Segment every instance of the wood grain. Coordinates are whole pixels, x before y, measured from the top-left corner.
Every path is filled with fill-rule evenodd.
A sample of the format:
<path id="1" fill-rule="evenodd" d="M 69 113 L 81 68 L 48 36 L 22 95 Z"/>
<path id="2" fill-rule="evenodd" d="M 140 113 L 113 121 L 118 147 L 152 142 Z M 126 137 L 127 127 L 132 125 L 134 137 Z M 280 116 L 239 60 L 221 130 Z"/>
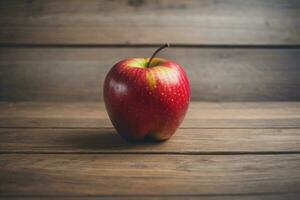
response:
<path id="1" fill-rule="evenodd" d="M 57 154 L 35 155 L 4 154 L 0 156 L 0 196 L 55 196 L 97 195 L 192 195 L 242 194 L 271 193 L 291 193 L 299 192 L 300 182 L 300 155 L 226 155 L 201 155 L 197 156 L 189 155 L 61 155 Z"/>
<path id="2" fill-rule="evenodd" d="M 181 127 L 184 128 L 300 128 L 300 102 L 258 102 L 254 103 L 247 102 L 237 103 L 229 102 L 225 103 L 199 102 L 191 102 L 187 115 Z M 0 127 L 19 127 L 62 128 L 111 128 L 112 126 L 107 116 L 103 102 L 58 103 L 48 102 L 28 102 L 10 103 L 0 102 Z"/>
<path id="3" fill-rule="evenodd" d="M 186 119 L 194 128 L 188 128 L 186 123 L 169 142 L 155 144 L 147 143 L 143 144 L 125 143 L 113 130 L 110 125 L 100 124 L 97 120 L 109 122 L 102 102 L 58 103 L 33 103 L 25 102 L 21 103 L 1 102 L 0 107 L 0 162 L 0 199 L 18 199 L 22 198 L 49 199 L 68 199 L 72 198 L 89 199 L 99 198 L 114 199 L 215 199 L 299 199 L 300 175 L 300 156 L 299 152 L 300 132 L 300 103 L 296 102 L 224 103 L 192 102 Z M 7 126 L 11 128 L 2 128 Z"/>
<path id="4" fill-rule="evenodd" d="M 172 48 L 164 51 L 159 56 L 173 60 L 183 66 L 187 73 L 190 81 L 192 100 L 213 101 L 300 101 L 300 49 L 215 49 L 187 48 Z M 102 92 L 103 82 L 106 74 L 115 63 L 123 59 L 131 57 L 147 57 L 152 54 L 154 48 L 120 48 L 108 47 L 106 48 L 0 48 L 0 101 L 94 101 L 103 99 Z"/>
<path id="5" fill-rule="evenodd" d="M 254 0 L 250 1 L 236 0 L 189 0 L 185 1 L 175 0 L 152 1 L 148 0 L 91 1 L 2 0 L 0 6 L 0 199 L 127 199 L 206 199 L 210 200 L 231 199 L 261 199 L 265 200 L 300 199 L 300 48 L 300 2 L 296 0 Z M 127 143 L 118 136 L 110 123 L 103 104 L 102 90 L 104 77 L 113 64 L 122 59 L 132 57 L 149 57 L 157 45 L 166 42 L 175 44 L 174 48 L 162 52 L 159 56 L 174 60 L 185 68 L 190 80 L 193 101 L 245 101 L 241 103 L 192 102 L 188 113 L 181 127 L 169 141 L 162 143 Z M 293 102 L 272 102 L 268 101 L 297 101 Z"/>
<path id="6" fill-rule="evenodd" d="M 169 141 L 162 143 L 129 143 L 125 141 L 118 135 L 114 129 L 42 129 L 38 128 L 32 129 L 6 129 L 0 128 L 0 153 L 93 153 L 123 153 L 184 154 L 207 154 L 212 153 L 214 154 L 249 153 L 253 154 L 258 153 L 291 153 L 300 152 L 300 129 L 179 129 L 173 137 Z"/>
<path id="7" fill-rule="evenodd" d="M 234 194 L 230 195 L 226 194 L 227 195 L 221 194 L 223 195 L 186 195 L 180 196 L 168 195 L 170 196 L 164 195 L 142 196 L 141 195 L 135 196 L 137 195 L 129 196 L 98 196 L 90 197 L 92 196 L 87 197 L 83 196 L 78 197 L 78 196 L 61 197 L 57 196 L 53 197 L 43 197 L 39 196 L 38 199 L 47 200 L 53 200 L 53 198 L 57 199 L 58 200 L 69 200 L 81 198 L 79 199 L 84 200 L 97 200 L 101 199 L 112 200 L 183 200 L 181 199 L 190 200 L 196 200 L 194 199 L 201 200 L 298 200 L 300 195 L 296 193 L 284 193 L 280 194 L 276 193 L 278 194 L 260 194 L 242 195 L 244 194 L 238 195 Z M 24 197 L 9 197 L 9 200 L 24 200 Z M 1 198 L 0 196 L 0 199 L 7 199 L 7 197 L 6 197 Z"/>
<path id="8" fill-rule="evenodd" d="M 83 44 L 148 44 L 169 42 L 180 44 L 294 44 L 300 44 L 300 3 L 296 0 L 276 0 L 272 1 L 262 0 L 243 1 L 239 0 L 224 0 L 220 1 L 206 0 L 199 1 L 195 0 L 184 1 L 174 0 L 153 1 L 149 0 L 97 1 L 58 1 L 21 1 L 1 0 L 0 5 L 0 43 L 11 44 Z"/>

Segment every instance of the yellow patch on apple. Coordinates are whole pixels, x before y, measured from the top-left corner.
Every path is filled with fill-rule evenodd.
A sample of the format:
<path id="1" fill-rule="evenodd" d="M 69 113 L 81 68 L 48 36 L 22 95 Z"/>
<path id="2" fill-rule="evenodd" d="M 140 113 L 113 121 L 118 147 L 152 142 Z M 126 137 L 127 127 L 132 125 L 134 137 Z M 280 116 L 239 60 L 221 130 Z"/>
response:
<path id="1" fill-rule="evenodd" d="M 149 87 L 152 91 L 155 87 L 156 89 L 156 82 L 154 74 L 152 71 L 148 71 L 146 74 L 146 79 Z"/>

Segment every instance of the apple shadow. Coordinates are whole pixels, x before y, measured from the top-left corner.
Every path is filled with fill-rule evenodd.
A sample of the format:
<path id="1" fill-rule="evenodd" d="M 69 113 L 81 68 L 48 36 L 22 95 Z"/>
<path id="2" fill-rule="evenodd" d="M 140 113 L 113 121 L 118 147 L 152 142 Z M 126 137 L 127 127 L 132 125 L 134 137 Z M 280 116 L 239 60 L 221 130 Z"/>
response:
<path id="1" fill-rule="evenodd" d="M 94 129 L 88 130 L 76 130 L 72 131 L 72 134 L 68 133 L 64 134 L 64 136 L 59 138 L 60 139 L 54 142 L 59 143 L 65 147 L 74 151 L 82 151 L 99 152 L 103 151 L 104 152 L 117 152 L 121 150 L 137 149 L 142 146 L 146 147 L 150 145 L 152 147 L 160 144 L 163 142 L 157 142 L 150 139 L 147 139 L 143 141 L 130 141 L 123 138 L 113 129 Z"/>

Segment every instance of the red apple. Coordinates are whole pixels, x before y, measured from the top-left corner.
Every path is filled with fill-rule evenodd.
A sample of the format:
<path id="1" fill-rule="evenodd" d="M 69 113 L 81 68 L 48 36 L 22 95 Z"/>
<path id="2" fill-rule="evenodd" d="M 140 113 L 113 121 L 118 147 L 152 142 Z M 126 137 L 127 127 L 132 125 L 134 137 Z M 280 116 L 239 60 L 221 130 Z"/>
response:
<path id="1" fill-rule="evenodd" d="M 134 58 L 123 60 L 114 65 L 105 78 L 104 87 L 104 99 L 107 111 L 111 121 L 119 134 L 126 139 L 131 140 L 142 140 L 146 139 L 165 140 L 172 136 L 181 123 L 187 111 L 190 97 L 190 90 L 188 78 L 182 67 L 172 61 L 160 58 L 154 58 L 157 53 L 169 45 L 164 45 L 157 50 L 151 58 Z"/>

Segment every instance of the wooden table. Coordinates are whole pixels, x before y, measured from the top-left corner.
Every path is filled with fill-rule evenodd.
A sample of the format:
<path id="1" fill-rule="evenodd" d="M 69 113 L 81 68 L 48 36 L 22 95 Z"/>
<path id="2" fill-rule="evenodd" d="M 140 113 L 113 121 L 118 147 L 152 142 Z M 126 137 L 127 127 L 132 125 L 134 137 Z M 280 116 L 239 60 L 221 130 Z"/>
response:
<path id="1" fill-rule="evenodd" d="M 300 199 L 300 5 L 300 0 L 187 0 L 113 0 L 54 0 L 50 1 L 28 0 L 0 0 L 0 199 L 96 199 L 100 197 L 112 200 L 123 199 L 206 199 L 213 200 L 268 199 Z M 118 136 L 110 123 L 103 105 L 103 83 L 106 75 L 114 64 L 126 58 L 151 56 L 157 47 L 167 42 L 173 47 L 160 53 L 159 57 L 172 60 L 184 67 L 189 78 L 192 102 L 187 117 L 174 137 L 163 143 L 127 143 Z"/>
<path id="2" fill-rule="evenodd" d="M 18 199 L 22 197 L 33 198 L 66 199 L 72 197 L 80 199 L 92 199 L 103 196 L 107 199 L 219 199 L 300 199 L 300 102 L 219 103 L 192 102 L 187 116 L 181 127 L 169 141 L 161 143 L 148 143 L 144 144 L 128 143 L 121 139 L 115 132 L 107 116 L 103 103 L 22 103 L 0 103 L 0 197 L 6 199 Z"/>

